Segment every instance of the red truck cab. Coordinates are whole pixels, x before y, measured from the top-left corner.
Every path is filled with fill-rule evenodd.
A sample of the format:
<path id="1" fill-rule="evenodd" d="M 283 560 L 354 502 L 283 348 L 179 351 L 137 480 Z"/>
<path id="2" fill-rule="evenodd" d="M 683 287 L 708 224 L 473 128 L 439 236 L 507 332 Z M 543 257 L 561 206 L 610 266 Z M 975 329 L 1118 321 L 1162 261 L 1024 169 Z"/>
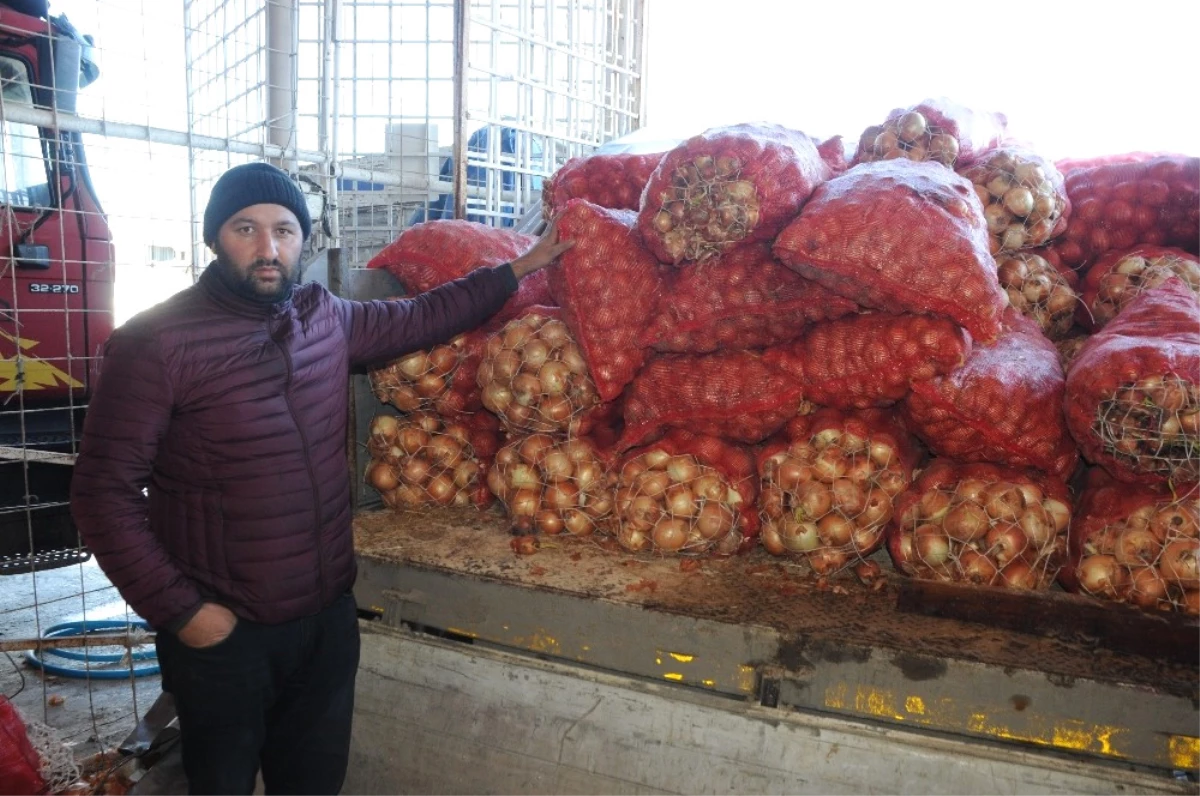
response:
<path id="1" fill-rule="evenodd" d="M 0 310 L 0 575 L 7 564 L 56 549 L 78 547 L 65 505 L 71 469 L 69 457 L 75 450 L 90 389 L 96 376 L 101 348 L 114 328 L 114 256 L 110 229 L 89 177 L 80 134 L 55 127 L 55 113 L 75 113 L 76 93 L 99 75 L 90 57 L 91 39 L 78 34 L 64 17 L 49 17 L 47 0 L 0 0 Z"/>

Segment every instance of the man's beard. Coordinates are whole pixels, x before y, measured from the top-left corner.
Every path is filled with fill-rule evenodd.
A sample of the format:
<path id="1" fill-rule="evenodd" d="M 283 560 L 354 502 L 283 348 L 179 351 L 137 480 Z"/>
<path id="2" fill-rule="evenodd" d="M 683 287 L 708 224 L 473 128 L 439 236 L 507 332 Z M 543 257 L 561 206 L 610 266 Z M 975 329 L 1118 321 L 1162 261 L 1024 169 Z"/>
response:
<path id="1" fill-rule="evenodd" d="M 298 283 L 299 269 L 296 265 L 288 269 L 277 259 L 270 261 L 259 259 L 252 263 L 244 278 L 238 272 L 236 268 L 219 245 L 214 245 L 218 274 L 226 285 L 237 294 L 252 301 L 268 304 L 276 303 L 287 299 L 290 295 L 293 287 Z M 255 270 L 265 267 L 273 267 L 278 269 L 280 280 L 275 287 L 268 289 L 258 283 L 255 277 Z"/>

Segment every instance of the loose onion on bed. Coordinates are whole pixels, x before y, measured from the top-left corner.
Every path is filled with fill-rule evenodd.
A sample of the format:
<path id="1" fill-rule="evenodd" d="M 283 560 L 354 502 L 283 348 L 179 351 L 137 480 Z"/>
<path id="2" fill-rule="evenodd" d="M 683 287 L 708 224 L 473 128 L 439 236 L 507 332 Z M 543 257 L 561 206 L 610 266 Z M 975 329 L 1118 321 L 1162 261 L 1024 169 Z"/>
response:
<path id="1" fill-rule="evenodd" d="M 796 442 L 762 462 L 759 512 L 763 522 L 763 544 L 771 554 L 794 557 L 805 562 L 819 574 L 826 574 L 856 564 L 882 546 L 884 530 L 893 517 L 893 498 L 908 487 L 911 476 L 892 440 L 884 436 L 865 438 L 846 428 L 832 426 L 816 432 L 810 439 Z"/>
<path id="2" fill-rule="evenodd" d="M 501 418 L 506 427 L 515 433 L 535 432 L 578 435 L 581 431 L 583 414 L 600 401 L 581 350 L 562 321 L 532 312 L 511 321 L 488 340 L 486 351 L 477 374 L 477 382 L 482 391 L 483 405 Z"/>
<path id="3" fill-rule="evenodd" d="M 380 493 L 386 505 L 395 509 L 417 505 L 463 506 L 471 504 L 485 473 L 464 433 L 430 413 L 419 412 L 403 418 L 380 414 L 373 419 L 367 447 L 371 458 L 364 475 L 366 482 Z"/>

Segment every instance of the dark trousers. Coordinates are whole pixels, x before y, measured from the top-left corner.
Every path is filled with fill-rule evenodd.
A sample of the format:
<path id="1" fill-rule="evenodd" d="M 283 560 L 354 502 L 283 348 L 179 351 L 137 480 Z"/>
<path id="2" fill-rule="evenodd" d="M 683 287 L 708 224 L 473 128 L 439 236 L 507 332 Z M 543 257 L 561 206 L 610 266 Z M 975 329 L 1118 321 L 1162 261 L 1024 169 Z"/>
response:
<path id="1" fill-rule="evenodd" d="M 260 766 L 267 794 L 336 794 L 341 788 L 348 763 L 355 677 L 359 659 L 360 642 L 354 598 L 347 593 L 316 615 L 277 625 L 266 625 L 240 620 L 228 638 L 210 648 L 193 649 L 168 632 L 157 633 L 156 644 L 165 690 L 174 696 L 180 724 L 183 764 L 192 794 L 252 794 Z"/>

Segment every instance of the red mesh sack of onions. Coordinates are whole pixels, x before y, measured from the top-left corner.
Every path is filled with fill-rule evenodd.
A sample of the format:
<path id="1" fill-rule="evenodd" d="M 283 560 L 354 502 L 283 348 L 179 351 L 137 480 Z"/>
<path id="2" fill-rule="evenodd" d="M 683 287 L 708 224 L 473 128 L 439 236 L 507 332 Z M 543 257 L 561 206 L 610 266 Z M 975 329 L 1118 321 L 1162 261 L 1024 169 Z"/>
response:
<path id="1" fill-rule="evenodd" d="M 1120 159 L 1116 162 L 1063 169 L 1067 192 L 1073 207 L 1064 234 L 1050 245 L 1066 267 L 1081 269 L 1098 256 L 1110 250 L 1126 250 L 1140 244 L 1176 247 L 1195 253 L 1200 249 L 1200 158 L 1175 155 Z"/>
<path id="2" fill-rule="evenodd" d="M 894 160 L 861 165 L 819 186 L 798 217 L 781 232 L 773 245 L 776 257 L 786 265 L 860 305 L 896 313 L 911 312 L 945 315 L 969 330 L 976 341 L 991 341 L 999 331 L 999 316 L 1008 301 L 999 286 L 981 206 L 969 180 L 935 164 Z"/>
<path id="3" fill-rule="evenodd" d="M 665 153 L 632 153 L 598 154 L 570 159 L 546 181 L 542 193 L 544 218 L 549 219 L 564 209 L 571 198 L 580 198 L 602 207 L 614 209 L 638 210 L 642 193 L 651 175 Z"/>
<path id="4" fill-rule="evenodd" d="M 581 349 L 562 318 L 562 309 L 535 306 L 509 322 L 489 337 L 476 376 L 483 406 L 497 415 L 511 433 L 534 432 L 579 436 L 586 433 L 591 427 L 600 399 Z"/>
<path id="5" fill-rule="evenodd" d="M 1043 336 L 1035 323 L 1011 309 L 1006 317 L 1006 330 L 992 346 L 975 346 L 963 366 L 945 375 L 913 383 L 910 394 L 900 403 L 907 427 L 936 454 L 965 462 L 991 462 L 1018 467 L 1034 467 L 1065 479 L 1070 476 L 1078 462 L 1078 450 L 1066 426 L 1063 410 L 1065 384 L 1057 347 Z"/>
<path id="6" fill-rule="evenodd" d="M 997 273 L 1000 285 L 1007 295 L 1009 305 L 1037 323 L 1043 334 L 1051 340 L 1061 339 L 1072 330 L 1079 299 L 1076 287 L 1079 280 L 1073 271 L 1058 268 L 1040 254 L 1032 252 L 1015 252 L 996 255 Z"/>
<path id="7" fill-rule="evenodd" d="M 617 513 L 617 540 L 625 549 L 634 552 L 729 555 L 751 549 L 756 544 L 759 522 L 755 507 L 757 484 L 754 458 L 748 449 L 708 436 L 675 429 L 651 445 L 628 452 L 620 464 L 615 498 Z"/>
<path id="8" fill-rule="evenodd" d="M 444 344 L 426 350 L 414 352 L 368 373 L 373 392 L 381 402 L 391 404 L 403 412 L 432 411 L 448 419 L 478 411 L 482 407 L 476 375 L 489 331 L 482 329 L 459 335 Z"/>
<path id="9" fill-rule="evenodd" d="M 504 506 L 515 530 L 526 533 L 533 532 L 554 536 L 566 532 L 575 536 L 590 536 L 599 528 L 611 534 L 613 530 L 615 473 L 611 470 L 611 462 L 589 438 L 580 437 L 568 440 L 556 439 L 545 434 L 532 434 L 512 441 L 499 450 L 487 475 L 488 487 Z"/>
<path id="10" fill-rule="evenodd" d="M 989 464 L 961 464 L 938 459 L 919 475 L 913 485 L 894 502 L 894 520 L 887 532 L 888 552 L 899 571 L 920 579 L 962 582 L 1027 590 L 1049 588 L 1066 559 L 1071 510 L 1069 490 L 1062 480 L 1034 471 Z"/>
<path id="11" fill-rule="evenodd" d="M 1160 285 L 1173 276 L 1180 278 L 1200 297 L 1200 259 L 1177 248 L 1142 245 L 1126 251 L 1110 251 L 1100 256 L 1089 268 L 1081 286 L 1082 300 L 1076 314 L 1079 324 L 1090 331 L 1101 328 L 1117 315 L 1130 300 L 1145 290 Z"/>
<path id="12" fill-rule="evenodd" d="M 640 245 L 633 227 L 636 216 L 631 212 L 602 208 L 583 200 L 570 201 L 557 222 L 561 238 L 574 240 L 577 244 L 559 257 L 558 264 L 548 269 L 552 294 L 564 311 L 563 318 L 582 350 L 601 399 L 609 402 L 618 397 L 644 363 L 645 353 L 642 338 L 661 294 L 662 282 L 657 261 Z"/>
<path id="13" fill-rule="evenodd" d="M 637 225 L 647 248 L 662 262 L 674 264 L 711 258 L 740 243 L 771 239 L 795 216 L 816 187 L 832 173 L 809 135 L 776 125 L 742 124 L 710 129 L 669 151 L 658 165 L 644 191 Z"/>
<path id="14" fill-rule="evenodd" d="M 1145 291 L 1129 302 L 1118 316 L 1084 343 L 1066 374 L 1065 418 L 1084 458 L 1105 468 L 1119 480 L 1135 484 L 1169 480 L 1179 484 L 1200 481 L 1200 332 L 1195 294 L 1179 278 L 1171 278 L 1161 286 Z"/>
<path id="15" fill-rule="evenodd" d="M 368 445 L 371 459 L 365 474 L 365 481 L 378 491 L 387 507 L 395 509 L 426 505 L 449 506 L 487 506 L 492 499 L 486 484 L 486 469 L 471 443 L 472 431 L 465 423 L 448 422 L 431 413 L 419 412 L 400 418 L 389 415 L 378 415 L 372 420 Z"/>
<path id="16" fill-rule="evenodd" d="M 999 146 L 1006 130 L 1007 120 L 1004 114 L 976 111 L 946 98 L 932 98 L 908 109 L 893 109 L 883 124 L 868 127 L 861 136 L 854 164 L 900 158 L 915 161 L 933 161 L 953 169 L 957 165 L 970 163 L 986 152 Z"/>
<path id="17" fill-rule="evenodd" d="M 1064 231 L 1067 224 L 1070 207 L 1062 175 L 1053 164 L 1031 151 L 1017 147 L 1006 146 L 988 152 L 958 172 L 972 182 L 983 206 L 990 242 L 990 251 L 995 255 L 1044 245 Z"/>
<path id="18" fill-rule="evenodd" d="M 863 313 L 813 325 L 798 341 L 769 349 L 763 354 L 767 364 L 800 381 L 804 398 L 818 405 L 846 409 L 891 405 L 908 394 L 911 383 L 951 372 L 963 364 L 972 348 L 969 336 L 958 325 L 944 318 L 909 314 Z"/>
<path id="19" fill-rule="evenodd" d="M 786 440 L 769 443 L 759 453 L 761 537 L 763 546 L 773 555 L 794 557 L 807 562 L 817 574 L 826 575 L 859 563 L 883 544 L 886 528 L 893 515 L 893 501 L 909 487 L 917 454 L 910 437 L 893 418 L 875 409 L 851 414 L 823 408 L 811 415 L 796 418 L 787 425 Z"/>
<path id="20" fill-rule="evenodd" d="M 1070 560 L 1058 577 L 1064 588 L 1106 600 L 1131 603 L 1144 609 L 1200 614 L 1200 504 L 1195 486 L 1183 493 L 1173 493 L 1163 485 L 1129 485 L 1098 477 L 1083 490 L 1072 523 L 1069 548 Z"/>
<path id="21" fill-rule="evenodd" d="M 676 427 L 740 442 L 753 443 L 761 441 L 782 428 L 800 407 L 803 387 L 798 380 L 773 365 L 758 351 L 733 351 L 702 355 L 661 355 L 647 364 L 627 389 L 624 405 L 625 428 L 619 446 L 625 448 L 641 444 L 662 434 L 667 428 Z"/>
<path id="22" fill-rule="evenodd" d="M 666 274 L 662 296 L 643 338 L 644 343 L 659 351 L 685 353 L 706 353 L 722 350 L 739 350 L 765 347 L 793 340 L 811 323 L 833 319 L 857 311 L 857 305 L 781 265 L 771 256 L 769 244 L 763 242 L 737 248 L 719 257 Z"/>
<path id="23" fill-rule="evenodd" d="M 404 285 L 409 294 L 415 295 L 464 276 L 479 267 L 493 266 L 512 261 L 528 250 L 537 241 L 534 237 L 465 220 L 433 220 L 410 227 L 368 262 L 368 268 L 383 268 Z M 518 314 L 526 307 L 537 305 L 549 306 L 555 304 L 549 293 L 548 277 L 543 270 L 521 279 L 518 290 L 494 317 L 494 321 L 502 323 Z"/>

